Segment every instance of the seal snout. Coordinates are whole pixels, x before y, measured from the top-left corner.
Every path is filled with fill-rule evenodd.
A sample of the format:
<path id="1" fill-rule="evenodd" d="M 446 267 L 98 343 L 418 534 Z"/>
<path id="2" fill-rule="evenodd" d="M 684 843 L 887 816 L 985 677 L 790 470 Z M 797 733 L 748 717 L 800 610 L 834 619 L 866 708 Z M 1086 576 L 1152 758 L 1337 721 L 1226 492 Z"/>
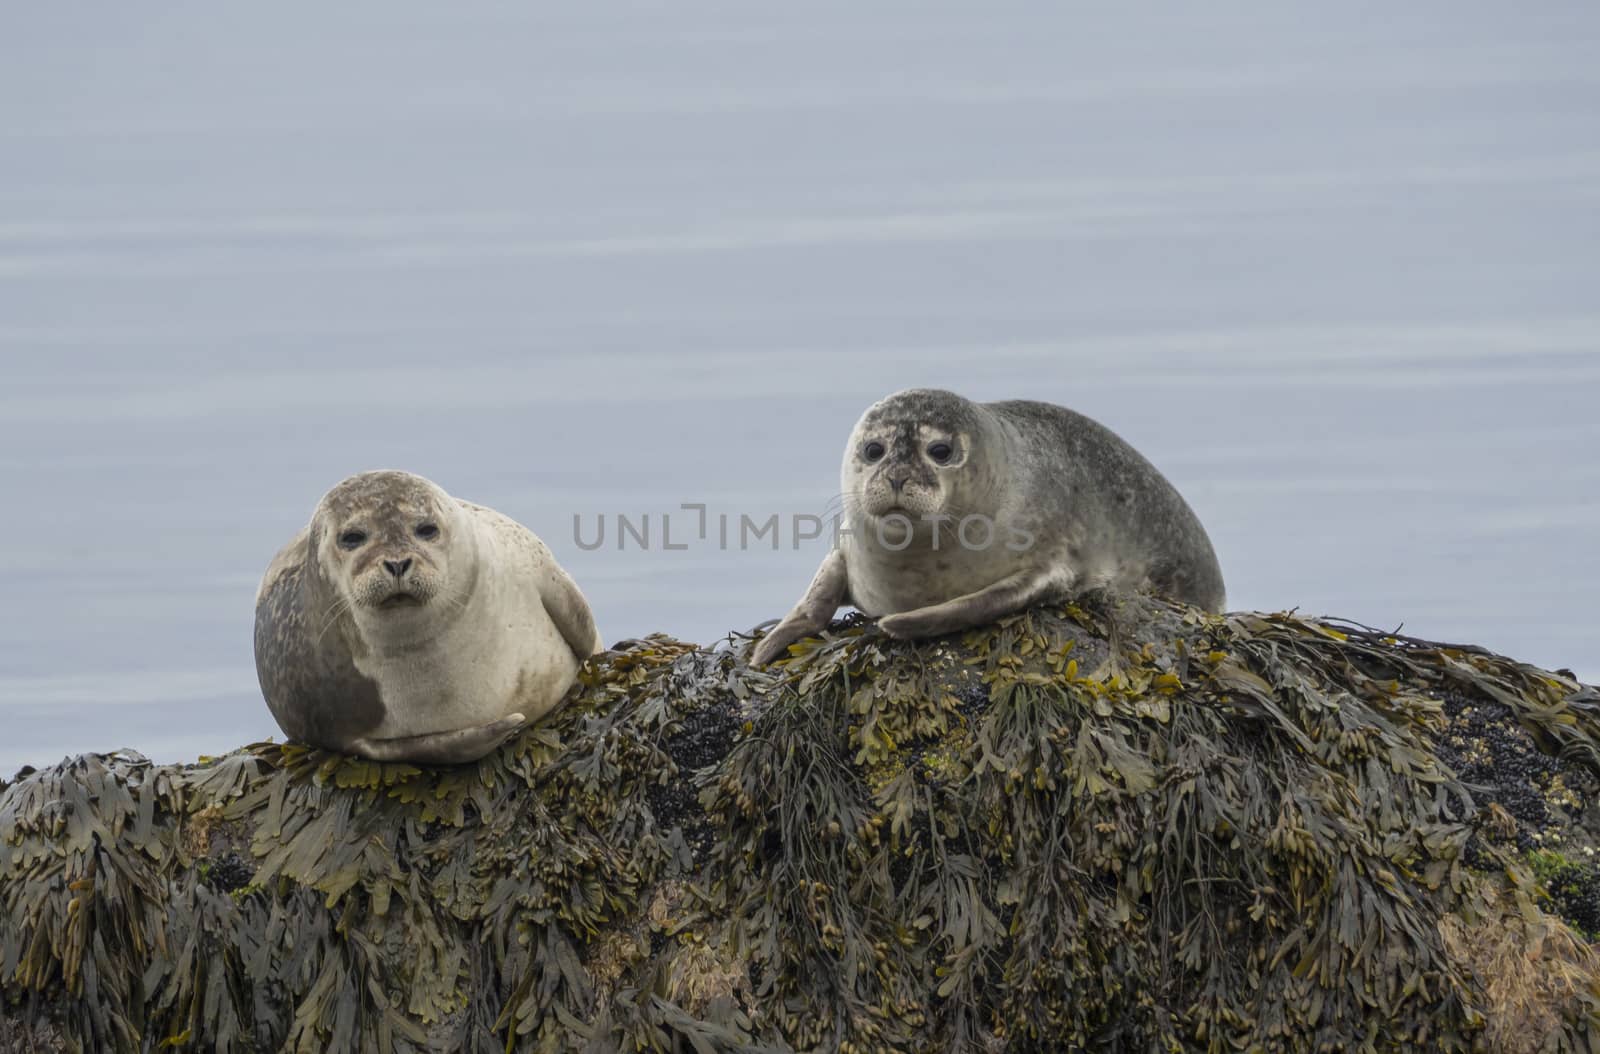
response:
<path id="1" fill-rule="evenodd" d="M 413 554 L 396 557 L 387 557 L 380 560 L 383 573 L 374 573 L 371 589 L 380 596 L 376 603 L 377 608 L 385 610 L 423 605 L 430 598 L 433 585 L 424 574 L 425 566 L 418 563 Z"/>

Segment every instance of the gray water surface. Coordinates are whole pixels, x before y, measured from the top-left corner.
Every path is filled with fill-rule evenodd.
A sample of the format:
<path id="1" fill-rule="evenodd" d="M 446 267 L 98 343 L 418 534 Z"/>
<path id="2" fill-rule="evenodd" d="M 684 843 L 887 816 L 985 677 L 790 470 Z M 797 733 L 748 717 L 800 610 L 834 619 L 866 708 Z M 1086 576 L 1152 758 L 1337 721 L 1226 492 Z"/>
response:
<path id="1" fill-rule="evenodd" d="M 1309 10 L 1239 3 L 1136 13 L 1100 5 L 803 4 L 441 5 L 412 0 L 324 6 L 298 0 L 241 12 L 198 3 L 95 9 L 13 7 L 0 44 L 0 626 L 0 771 L 124 745 L 177 761 L 276 733 L 255 686 L 250 636 L 254 587 L 264 564 L 338 478 L 366 467 L 407 467 L 530 524 L 586 588 L 608 640 L 660 630 L 704 642 L 786 611 L 825 551 L 825 540 L 724 550 L 712 538 L 677 551 L 578 547 L 573 518 L 662 516 L 693 502 L 734 518 L 826 509 L 846 432 L 865 405 L 898 387 L 939 384 L 978 398 L 1048 398 L 1100 418 L 1151 457 L 1190 499 L 1213 535 L 1235 607 L 1337 614 L 1430 637 L 1467 640 L 1599 680 L 1600 452 L 1600 10 L 1591 5 L 1347 4 Z"/>

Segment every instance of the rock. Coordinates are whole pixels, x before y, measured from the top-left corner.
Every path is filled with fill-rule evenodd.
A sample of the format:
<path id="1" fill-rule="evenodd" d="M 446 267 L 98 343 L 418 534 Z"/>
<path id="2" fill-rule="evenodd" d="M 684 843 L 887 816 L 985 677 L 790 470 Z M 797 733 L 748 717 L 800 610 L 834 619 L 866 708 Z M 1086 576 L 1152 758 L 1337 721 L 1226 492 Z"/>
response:
<path id="1" fill-rule="evenodd" d="M 912 646 L 852 619 L 770 671 L 750 669 L 743 637 L 706 650 L 654 636 L 598 657 L 564 709 L 477 766 L 422 770 L 263 742 L 193 766 L 158 766 L 131 752 L 81 756 L 0 788 L 0 1050 L 390 1051 L 619 1050 L 1314 1050 L 1592 1050 L 1600 1041 L 1600 965 L 1588 942 L 1600 925 L 1593 802 L 1600 787 L 1600 691 L 1488 652 L 1290 615 L 1209 615 L 1139 597 L 1084 605 L 1034 610 L 968 634 Z"/>

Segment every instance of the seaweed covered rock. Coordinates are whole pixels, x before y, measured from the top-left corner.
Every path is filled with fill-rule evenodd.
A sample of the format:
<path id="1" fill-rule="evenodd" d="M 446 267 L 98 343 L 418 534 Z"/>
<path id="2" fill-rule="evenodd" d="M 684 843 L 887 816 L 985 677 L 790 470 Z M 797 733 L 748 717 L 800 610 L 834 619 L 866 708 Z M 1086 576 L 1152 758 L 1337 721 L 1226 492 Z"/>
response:
<path id="1" fill-rule="evenodd" d="M 1595 792 L 1600 786 L 1600 693 L 1567 677 L 1480 651 L 1287 615 L 1210 616 L 1145 598 L 1030 611 L 972 633 L 920 644 L 895 643 L 861 620 L 844 621 L 771 670 L 750 669 L 743 637 L 703 650 L 662 637 L 626 642 L 592 662 L 566 708 L 477 766 L 436 769 L 370 762 L 269 742 L 190 766 L 157 766 L 130 752 L 82 756 L 0 786 L 0 1051 L 1127 1050 L 1600 1050 L 1600 963 L 1587 942 L 1600 927 Z"/>

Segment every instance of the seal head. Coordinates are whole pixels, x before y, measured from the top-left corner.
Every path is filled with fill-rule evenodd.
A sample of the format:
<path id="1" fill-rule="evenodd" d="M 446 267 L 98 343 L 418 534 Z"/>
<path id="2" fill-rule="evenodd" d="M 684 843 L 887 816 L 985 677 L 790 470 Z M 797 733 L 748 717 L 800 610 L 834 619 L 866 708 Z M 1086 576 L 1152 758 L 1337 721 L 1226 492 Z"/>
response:
<path id="1" fill-rule="evenodd" d="M 941 524 L 992 508 L 997 467 L 991 464 L 997 448 L 988 434 L 991 424 L 974 404 L 949 392 L 916 388 L 887 398 L 869 408 L 852 431 L 841 467 L 841 490 L 846 496 L 846 510 L 855 526 L 884 535 L 893 544 L 924 547 L 934 544 Z"/>
<path id="2" fill-rule="evenodd" d="M 459 613 L 459 603 L 473 592 L 478 572 L 476 535 L 459 503 L 430 481 L 407 473 L 384 471 L 361 474 L 341 482 L 324 496 L 313 515 L 309 543 L 313 578 L 331 613 L 343 605 L 365 638 L 393 645 L 438 630 L 439 622 Z"/>

